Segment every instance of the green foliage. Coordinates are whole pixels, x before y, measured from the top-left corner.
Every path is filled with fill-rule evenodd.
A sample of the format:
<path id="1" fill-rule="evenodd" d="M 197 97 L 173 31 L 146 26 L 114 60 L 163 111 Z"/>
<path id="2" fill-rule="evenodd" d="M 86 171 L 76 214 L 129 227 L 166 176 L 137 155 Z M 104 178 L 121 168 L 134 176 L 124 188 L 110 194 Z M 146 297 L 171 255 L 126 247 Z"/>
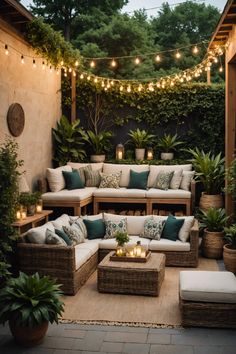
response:
<path id="1" fill-rule="evenodd" d="M 155 136 L 156 135 L 150 134 L 145 130 L 141 130 L 138 128 L 135 130 L 129 130 L 131 131 L 127 134 L 130 136 L 132 144 L 133 143 L 135 147 L 136 148 L 144 148 L 149 144 L 150 144 Z"/>
<path id="2" fill-rule="evenodd" d="M 80 53 L 77 49 L 74 49 L 70 43 L 66 41 L 60 33 L 53 30 L 53 29 L 50 25 L 45 23 L 40 18 L 32 21 L 28 23 L 27 28 L 27 38 L 30 43 L 37 53 L 47 59 L 49 63 L 50 63 L 56 67 L 63 61 L 65 66 L 70 67 L 74 67 L 76 60 L 81 62 Z"/>
<path id="3" fill-rule="evenodd" d="M 31 275 L 27 275 L 21 272 L 19 278 L 11 278 L 7 281 L 6 285 L 0 292 L 0 323 L 4 323 L 10 320 L 14 320 L 19 325 L 25 327 L 34 327 L 46 321 L 58 323 L 58 316 L 61 316 L 64 304 L 60 300 L 62 293 L 60 289 L 60 285 L 55 284 L 55 281 L 46 276 L 40 277 L 38 273 Z"/>
<path id="4" fill-rule="evenodd" d="M 109 151 L 111 145 L 110 141 L 113 135 L 112 132 L 108 131 L 102 131 L 99 133 L 97 133 L 97 134 L 90 130 L 88 131 L 87 132 L 87 141 L 91 148 L 94 154 L 99 155 L 103 154 L 108 151 Z"/>
<path id="5" fill-rule="evenodd" d="M 0 145 L 0 215 L 0 277 L 5 277 L 9 275 L 8 254 L 12 252 L 12 247 L 14 244 L 14 240 L 16 235 L 16 231 L 11 225 L 15 220 L 19 189 L 18 191 L 18 179 L 20 175 L 18 169 L 23 165 L 23 161 L 19 160 L 17 156 L 18 146 L 14 140 L 10 138 L 6 138 L 5 142 Z"/>
<path id="6" fill-rule="evenodd" d="M 231 164 L 229 168 L 227 169 L 226 173 L 227 185 L 225 189 L 226 193 L 230 194 L 235 202 L 236 198 L 236 159 L 234 159 Z"/>
<path id="7" fill-rule="evenodd" d="M 202 150 L 201 151 L 197 148 L 188 150 L 192 154 L 193 158 L 190 160 L 192 163 L 196 172 L 197 180 L 203 184 L 204 189 L 207 194 L 219 194 L 221 191 L 223 186 L 224 180 L 225 175 L 224 166 L 225 159 L 221 157 L 221 152 L 216 156 L 210 152 L 206 153 Z"/>
<path id="8" fill-rule="evenodd" d="M 26 207 L 33 205 L 34 205 L 39 201 L 41 194 L 40 192 L 35 192 L 31 193 L 27 192 L 22 192 L 24 193 L 21 193 L 18 200 L 20 204 Z"/>
<path id="9" fill-rule="evenodd" d="M 84 143 L 86 139 L 86 134 L 80 126 L 80 120 L 78 119 L 71 123 L 69 121 L 66 116 L 62 116 L 59 122 L 57 122 L 57 126 L 55 130 L 53 127 L 52 131 L 54 142 L 54 160 L 58 162 L 60 166 L 63 165 L 70 161 L 74 162 L 83 161 L 86 155 L 84 148 Z"/>
<path id="10" fill-rule="evenodd" d="M 229 218 L 226 214 L 225 209 L 221 208 L 220 209 L 214 208 L 210 208 L 206 211 L 200 210 L 200 214 L 199 212 L 198 218 L 200 221 L 200 227 L 205 229 L 206 227 L 207 231 L 214 232 L 222 232 Z"/>
<path id="11" fill-rule="evenodd" d="M 120 231 L 116 232 L 115 237 L 116 241 L 118 244 L 118 246 L 122 246 L 120 247 L 124 246 L 125 243 L 129 242 L 129 237 L 127 232 L 118 232 Z"/>
<path id="12" fill-rule="evenodd" d="M 167 152 L 166 153 L 170 152 L 177 149 L 176 148 L 176 147 L 182 145 L 183 143 L 182 141 L 178 140 L 179 138 L 177 134 L 173 135 L 173 136 L 169 134 L 164 134 L 164 135 L 159 141 L 157 145 L 157 146 L 163 150 L 163 152 Z"/>
<path id="13" fill-rule="evenodd" d="M 229 227 L 225 227 L 224 230 L 225 234 L 224 239 L 225 240 L 227 244 L 232 245 L 230 246 L 234 249 L 236 249 L 236 224 L 233 224 Z"/>

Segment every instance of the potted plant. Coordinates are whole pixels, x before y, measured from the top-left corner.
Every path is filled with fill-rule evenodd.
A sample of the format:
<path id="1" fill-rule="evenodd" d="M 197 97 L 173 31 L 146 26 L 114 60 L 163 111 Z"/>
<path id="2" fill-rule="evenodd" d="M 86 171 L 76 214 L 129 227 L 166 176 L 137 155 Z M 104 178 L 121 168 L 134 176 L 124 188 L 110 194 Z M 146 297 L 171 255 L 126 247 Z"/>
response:
<path id="1" fill-rule="evenodd" d="M 224 228 L 226 224 L 229 217 L 226 216 L 225 209 L 210 208 L 205 211 L 200 209 L 200 213 L 198 217 L 200 220 L 200 227 L 204 229 L 202 241 L 202 250 L 205 257 L 210 258 L 218 259 L 222 258 L 223 252 L 224 238 Z"/>
<path id="2" fill-rule="evenodd" d="M 36 204 L 39 200 L 41 196 L 41 193 L 39 192 L 32 192 L 34 193 L 27 192 L 23 192 L 25 193 L 21 193 L 19 197 L 19 204 L 27 208 L 27 215 L 29 216 L 33 216 L 35 213 L 36 208 Z"/>
<path id="3" fill-rule="evenodd" d="M 109 149 L 111 145 L 110 141 L 113 135 L 111 131 L 100 131 L 102 132 L 95 134 L 92 130 L 88 130 L 87 133 L 87 141 L 89 145 L 90 145 L 93 152 L 94 153 L 90 156 L 90 160 L 93 162 L 105 162 L 105 153 L 110 150 Z"/>
<path id="4" fill-rule="evenodd" d="M 173 136 L 169 134 L 163 134 L 165 135 L 161 138 L 160 139 L 157 145 L 157 147 L 161 149 L 162 150 L 161 155 L 161 159 L 164 160 L 172 160 L 174 157 L 174 152 L 172 151 L 176 150 L 177 146 L 178 146 L 184 143 L 183 142 L 177 139 L 179 139 L 179 138 L 177 134 L 173 135 Z"/>
<path id="5" fill-rule="evenodd" d="M 5 287 L 0 290 L 0 323 L 4 324 L 8 321 L 11 332 L 17 343 L 27 346 L 32 346 L 41 343 L 46 333 L 48 327 L 48 323 L 58 322 L 58 316 L 61 316 L 64 304 L 61 302 L 60 297 L 62 293 L 60 289 L 60 285 L 55 284 L 55 281 L 46 276 L 40 277 L 38 273 L 31 275 L 20 273 L 18 278 L 9 278 Z"/>
<path id="6" fill-rule="evenodd" d="M 130 139 L 133 144 L 135 147 L 135 159 L 138 160 L 143 160 L 145 156 L 145 150 L 146 146 L 150 144 L 155 136 L 155 135 L 150 134 L 145 130 L 141 130 L 138 128 L 135 130 L 130 130 L 128 134 L 129 135 L 131 139 Z"/>
<path id="7" fill-rule="evenodd" d="M 224 239 L 226 243 L 223 248 L 223 257 L 226 270 L 236 273 L 236 224 L 232 224 L 230 227 L 224 228 L 224 230 L 225 234 Z"/>
<path id="8" fill-rule="evenodd" d="M 122 256 L 126 253 L 124 248 L 125 242 L 126 244 L 129 240 L 129 237 L 127 233 L 128 232 L 120 232 L 118 231 L 115 236 L 115 237 L 117 244 L 117 248 L 116 253 L 118 256 Z"/>
<path id="9" fill-rule="evenodd" d="M 197 181 L 201 182 L 203 186 L 204 191 L 201 196 L 199 205 L 201 210 L 206 210 L 211 207 L 219 208 L 223 208 L 223 197 L 221 193 L 223 187 L 225 175 L 224 165 L 225 159 L 221 156 L 221 152 L 216 156 L 210 152 L 206 153 L 202 150 L 201 152 L 197 147 L 195 150 L 189 149 L 188 151 L 192 154 L 193 158 L 190 160 L 192 163 L 196 172 L 196 177 Z"/>
<path id="10" fill-rule="evenodd" d="M 235 203 L 236 199 L 236 159 L 234 159 L 230 165 L 226 172 L 226 183 L 225 192 L 230 195 L 231 195 L 234 203 Z"/>

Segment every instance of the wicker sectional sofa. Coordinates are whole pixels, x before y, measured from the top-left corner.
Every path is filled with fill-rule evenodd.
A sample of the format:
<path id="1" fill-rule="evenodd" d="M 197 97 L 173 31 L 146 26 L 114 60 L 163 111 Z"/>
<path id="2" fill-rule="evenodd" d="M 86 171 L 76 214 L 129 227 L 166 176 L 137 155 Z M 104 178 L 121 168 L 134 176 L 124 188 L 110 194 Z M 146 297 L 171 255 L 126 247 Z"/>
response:
<path id="1" fill-rule="evenodd" d="M 62 289 L 67 294 L 75 294 L 88 278 L 95 270 L 99 261 L 112 250 L 116 249 L 117 245 L 115 239 L 85 239 L 85 242 L 75 246 L 58 246 L 45 244 L 45 237 L 46 229 L 54 230 L 54 228 L 63 225 L 63 222 L 73 222 L 77 217 L 69 217 L 64 214 L 59 218 L 42 226 L 30 230 L 23 236 L 19 240 L 17 248 L 20 270 L 29 273 L 39 272 L 40 274 L 49 275 L 57 279 L 58 283 L 63 285 Z M 186 219 L 180 231 L 183 235 L 189 237 L 185 243 L 179 240 L 174 242 L 163 238 L 159 241 L 138 237 L 143 230 L 145 221 L 149 216 L 127 216 L 127 230 L 130 236 L 130 240 L 127 246 L 134 246 L 139 239 L 143 247 L 154 252 L 164 253 L 166 256 L 166 266 L 197 267 L 198 263 L 198 256 L 199 234 L 197 221 L 192 217 L 182 217 Z M 92 216 L 83 217 L 92 220 L 100 218 L 107 220 L 114 220 L 118 221 L 122 216 L 104 213 Z M 157 216 L 152 217 L 164 219 L 167 217 Z"/>
<path id="2" fill-rule="evenodd" d="M 161 171 L 167 172 L 172 171 L 182 171 L 182 179 L 187 177 L 187 175 L 193 175 L 191 164 L 181 165 L 136 165 L 120 164 L 98 163 L 92 163 L 91 166 L 93 171 L 98 170 L 108 174 L 122 172 L 119 186 L 121 188 L 107 188 L 87 187 L 79 189 L 70 190 L 64 189 L 65 185 L 61 190 L 52 191 L 48 191 L 47 184 L 44 179 L 39 180 L 40 189 L 43 193 L 42 198 L 45 207 L 72 207 L 74 210 L 74 215 L 81 215 L 81 208 L 93 202 L 93 214 L 98 214 L 100 203 L 105 203 L 139 204 L 145 205 L 146 215 L 152 214 L 154 204 L 174 204 L 183 205 L 186 209 L 186 215 L 191 215 L 194 206 L 195 198 L 195 183 L 193 179 L 187 188 L 180 185 L 180 188 L 171 188 L 167 190 L 158 189 L 153 187 L 158 174 Z M 128 188 L 130 175 L 131 170 L 138 172 L 149 171 L 147 190 L 143 189 L 136 189 Z M 89 164 L 81 163 L 68 163 L 65 169 L 72 171 L 72 168 L 77 170 Z M 57 170 L 62 175 L 63 166 L 59 169 L 54 169 L 54 173 Z"/>

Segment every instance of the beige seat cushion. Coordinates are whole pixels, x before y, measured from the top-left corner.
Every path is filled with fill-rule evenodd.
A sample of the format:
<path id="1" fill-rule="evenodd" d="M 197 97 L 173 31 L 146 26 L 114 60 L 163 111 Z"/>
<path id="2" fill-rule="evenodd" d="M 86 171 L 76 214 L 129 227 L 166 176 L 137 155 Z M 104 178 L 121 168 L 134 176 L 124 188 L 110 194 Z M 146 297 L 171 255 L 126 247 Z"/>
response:
<path id="1" fill-rule="evenodd" d="M 90 242 L 93 240 L 85 240 L 88 242 L 84 242 L 77 245 L 76 246 L 79 250 L 86 249 L 90 251 L 92 256 L 94 254 L 97 252 L 99 247 L 99 243 L 97 242 Z"/>
<path id="2" fill-rule="evenodd" d="M 97 197 L 106 197 L 123 198 L 121 197 L 130 198 L 145 198 L 146 194 L 146 191 L 141 189 L 129 189 L 122 187 L 124 188 L 117 188 L 119 189 L 113 188 L 104 188 L 98 189 L 94 191 L 93 195 Z"/>
<path id="3" fill-rule="evenodd" d="M 87 188 L 70 190 L 64 189 L 63 190 L 56 192 L 49 192 L 42 194 L 42 197 L 43 201 L 53 201 L 51 200 L 60 201 L 80 201 L 92 196 L 94 191 L 95 189 L 96 191 L 96 187 L 85 187 Z"/>
<path id="4" fill-rule="evenodd" d="M 185 165 L 150 165 L 150 172 L 148 180 L 148 187 L 150 188 L 154 186 L 157 176 L 158 175 L 160 171 L 168 172 L 173 171 L 180 171 L 178 170 L 186 171 L 190 171 L 192 170 L 192 166 L 191 164 L 187 164 Z"/>
<path id="5" fill-rule="evenodd" d="M 149 198 L 155 198 L 170 199 L 174 198 L 183 199 L 190 199 L 191 197 L 191 192 L 180 189 L 175 189 L 177 190 L 172 189 L 164 190 L 154 188 L 150 188 L 147 192 L 146 190 L 146 197 Z"/>
<path id="6" fill-rule="evenodd" d="M 184 300 L 202 302 L 231 303 L 236 303 L 236 279 L 233 273 L 229 272 L 211 271 L 180 271 L 180 297 Z"/>
<path id="7" fill-rule="evenodd" d="M 149 170 L 149 165 L 138 165 L 114 164 L 110 164 L 104 163 L 103 168 L 103 172 L 106 173 L 116 173 L 121 171 L 122 172 L 120 182 L 120 187 L 127 187 L 129 183 L 130 177 L 130 171 L 131 169 L 136 172 L 150 171 Z"/>
<path id="8" fill-rule="evenodd" d="M 190 243 L 188 242 L 181 242 L 180 240 L 174 241 L 173 241 L 166 239 L 162 239 L 162 237 L 159 241 L 155 240 L 151 240 L 150 244 L 149 245 L 149 249 L 152 251 L 190 251 Z"/>
<path id="9" fill-rule="evenodd" d="M 75 266 L 76 270 L 80 268 L 93 254 L 91 250 L 88 248 L 82 248 L 78 247 L 81 245 L 76 245 L 75 248 Z"/>

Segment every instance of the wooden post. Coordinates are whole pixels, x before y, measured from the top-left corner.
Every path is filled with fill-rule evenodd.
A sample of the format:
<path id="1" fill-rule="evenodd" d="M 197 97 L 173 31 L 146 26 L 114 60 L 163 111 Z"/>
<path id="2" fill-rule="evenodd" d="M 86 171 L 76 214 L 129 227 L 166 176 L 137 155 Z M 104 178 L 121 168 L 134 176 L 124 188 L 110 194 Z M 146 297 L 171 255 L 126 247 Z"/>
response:
<path id="1" fill-rule="evenodd" d="M 76 76 L 73 75 L 73 73 L 71 73 L 71 122 L 74 122 L 76 119 Z"/>
<path id="2" fill-rule="evenodd" d="M 235 139 L 236 117 L 236 64 L 232 63 L 226 63 L 226 96 L 225 101 L 226 105 L 225 128 L 225 150 L 226 168 L 228 168 L 234 158 L 235 146 Z M 230 195 L 226 194 L 225 206 L 227 214 L 230 215 L 233 213 L 233 203 L 232 199 Z M 226 185 L 227 187 L 227 180 Z"/>
<path id="3" fill-rule="evenodd" d="M 211 85 L 211 71 L 209 70 L 207 70 L 207 84 L 210 85 Z"/>

